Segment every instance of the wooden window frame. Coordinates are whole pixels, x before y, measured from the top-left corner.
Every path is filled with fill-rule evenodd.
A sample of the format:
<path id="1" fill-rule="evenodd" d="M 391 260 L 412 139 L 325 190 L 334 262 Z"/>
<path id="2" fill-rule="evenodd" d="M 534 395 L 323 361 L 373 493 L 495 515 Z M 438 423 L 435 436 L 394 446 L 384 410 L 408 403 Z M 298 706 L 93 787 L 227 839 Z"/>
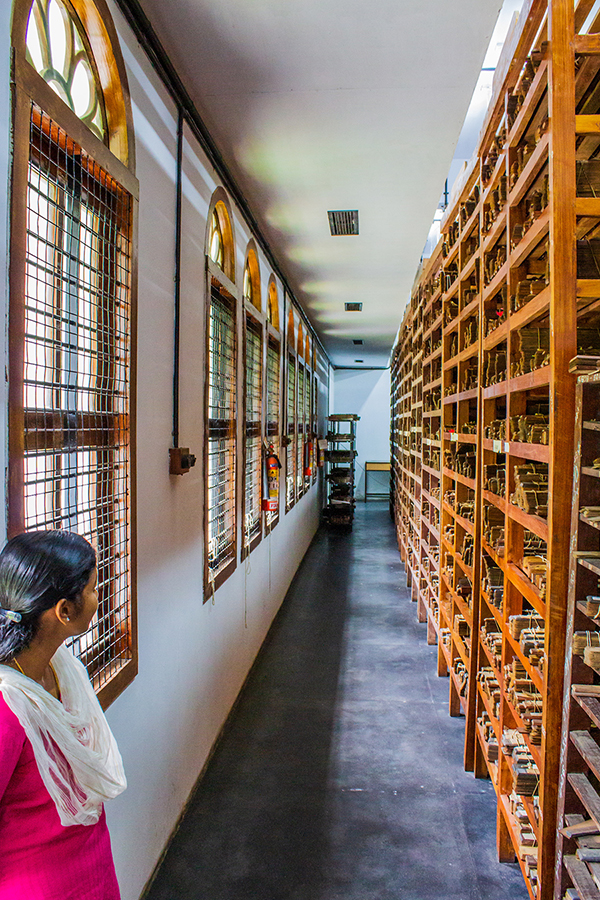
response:
<path id="1" fill-rule="evenodd" d="M 279 301 L 277 285 L 274 276 L 271 274 L 269 281 L 267 296 L 267 319 L 269 324 L 278 335 L 280 332 L 280 324 Z"/>
<path id="2" fill-rule="evenodd" d="M 265 441 L 267 445 L 274 437 L 276 452 L 281 463 L 281 458 L 283 446 L 282 437 L 282 402 L 281 404 L 283 377 L 283 358 L 281 336 L 269 321 L 266 327 L 264 366 L 265 377 L 264 382 L 264 420 L 265 424 L 264 429 Z M 277 415 L 276 430 L 274 434 L 269 432 L 269 409 L 268 405 L 269 387 L 269 376 L 268 355 L 269 345 L 276 347 L 278 358 L 278 386 Z M 279 502 L 277 511 L 269 523 L 267 512 L 264 516 L 264 535 L 269 534 L 279 524 L 280 518 L 281 496 L 281 474 L 283 470 L 282 465 L 279 482 L 280 487 L 279 494 Z"/>
<path id="3" fill-rule="evenodd" d="M 305 445 L 303 455 L 303 469 L 305 459 L 306 449 L 306 445 L 312 442 L 312 370 L 309 362 L 310 356 L 306 353 L 305 360 L 305 374 L 304 417 L 305 421 L 304 430 L 304 441 Z M 305 475 L 303 470 L 303 476 L 304 492 L 307 494 L 312 486 L 312 478 Z M 308 462 L 312 468 L 312 450 Z"/>
<path id="4" fill-rule="evenodd" d="M 249 301 L 244 300 L 243 354 L 243 425 L 242 482 L 241 497 L 242 507 L 240 520 L 242 524 L 241 549 L 241 559 L 243 560 L 262 542 L 263 530 L 262 499 L 263 454 L 265 410 L 264 405 L 264 385 L 265 379 L 264 352 L 265 348 L 264 327 L 256 313 L 256 309 Z M 260 369 L 259 373 L 261 405 L 259 429 L 260 448 L 261 449 L 259 506 L 258 515 L 258 531 L 250 536 L 250 541 L 246 544 L 245 531 L 245 518 L 247 446 L 248 433 L 247 428 L 247 335 L 249 327 L 258 333 L 260 340 Z"/>
<path id="5" fill-rule="evenodd" d="M 104 0 L 70 0 L 64 4 L 79 23 L 89 42 L 103 95 L 109 129 L 105 143 L 90 130 L 44 80 L 25 57 L 25 36 L 31 4 L 23 0 L 14 6 L 12 37 L 14 56 L 13 107 L 13 150 L 10 193 L 11 241 L 9 276 L 9 433 L 8 536 L 18 533 L 25 528 L 25 429 L 26 415 L 24 399 L 25 367 L 25 325 L 28 195 L 30 160 L 30 134 L 33 106 L 37 107 L 54 130 L 51 135 L 91 160 L 130 197 L 129 236 L 130 260 L 128 300 L 130 313 L 128 322 L 129 354 L 127 415 L 121 419 L 128 437 L 122 447 L 127 459 L 127 608 L 125 636 L 128 658 L 108 680 L 96 682 L 98 699 L 105 710 L 133 680 L 138 672 L 136 504 L 136 421 L 137 227 L 139 186 L 136 178 L 132 119 L 125 69 L 112 19 Z M 117 625 L 111 624 L 117 612 L 108 607 L 109 630 Z M 53 416 L 65 412 L 53 406 Z M 105 671 L 110 665 L 99 669 L 99 678 Z M 120 660 L 118 654 L 108 660 Z M 96 445 L 86 445 L 93 451 Z"/>
<path id="6" fill-rule="evenodd" d="M 205 253 L 212 266 L 212 270 L 218 280 L 222 280 L 225 286 L 235 285 L 236 274 L 235 269 L 235 239 L 231 206 L 228 195 L 221 186 L 214 191 L 209 208 L 206 225 L 205 244 Z M 210 255 L 212 232 L 212 224 L 213 214 L 216 214 L 221 233 L 223 256 L 223 265 L 221 266 L 213 260 Z M 237 298 L 237 291 L 234 287 L 234 294 Z"/>
<path id="7" fill-rule="evenodd" d="M 297 436 L 296 459 L 296 495 L 299 500 L 306 492 L 304 473 L 304 461 L 306 434 L 305 417 L 305 400 L 306 366 L 298 354 L 297 361 L 296 400 L 296 432 Z"/>
<path id="8" fill-rule="evenodd" d="M 239 379 L 240 337 L 238 330 L 240 316 L 237 288 L 207 254 L 206 258 L 207 274 L 207 284 L 205 310 L 205 355 L 204 404 L 204 440 L 203 449 L 205 465 L 203 516 L 204 526 L 204 603 L 212 598 L 217 590 L 230 576 L 237 566 L 238 526 L 239 521 L 238 508 L 240 493 L 238 483 L 239 468 L 238 461 L 239 435 L 234 418 L 231 436 L 234 442 L 233 453 L 235 468 L 233 480 L 233 539 L 229 561 L 212 576 L 209 564 L 209 484 L 208 473 L 210 440 L 209 396 L 210 320 L 213 288 L 225 297 L 231 305 L 233 317 L 234 357 L 233 369 L 236 382 L 234 390 L 235 406 L 239 407 Z"/>
<path id="9" fill-rule="evenodd" d="M 286 437 L 286 449 L 285 472 L 286 476 L 285 487 L 285 510 L 286 514 L 292 510 L 297 500 L 296 491 L 296 463 L 297 457 L 296 453 L 297 429 L 297 360 L 295 348 L 288 345 L 286 355 L 285 373 L 286 409 L 285 419 Z M 294 371 L 294 386 L 292 402 L 292 422 L 290 422 L 290 371 Z M 288 502 L 288 479 L 290 475 L 289 467 L 290 457 L 292 461 L 292 467 L 293 489 L 291 497 Z"/>
<path id="10" fill-rule="evenodd" d="M 312 412 L 312 423 L 313 443 L 312 466 L 313 466 L 312 481 L 313 485 L 316 484 L 318 476 L 317 472 L 318 454 L 317 440 L 318 436 L 318 412 L 319 380 L 315 370 L 313 356 L 313 373 L 312 377 L 313 389 Z"/>

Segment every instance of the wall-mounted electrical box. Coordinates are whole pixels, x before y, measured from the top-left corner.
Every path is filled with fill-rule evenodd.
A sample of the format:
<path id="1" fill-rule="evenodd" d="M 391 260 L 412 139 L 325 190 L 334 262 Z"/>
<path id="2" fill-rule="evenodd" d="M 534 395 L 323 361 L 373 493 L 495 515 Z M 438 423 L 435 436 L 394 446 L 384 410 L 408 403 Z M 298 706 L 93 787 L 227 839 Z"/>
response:
<path id="1" fill-rule="evenodd" d="M 187 473 L 196 463 L 196 456 L 190 452 L 190 448 L 179 448 L 170 448 L 169 453 L 170 462 L 169 471 L 171 475 L 182 475 Z"/>

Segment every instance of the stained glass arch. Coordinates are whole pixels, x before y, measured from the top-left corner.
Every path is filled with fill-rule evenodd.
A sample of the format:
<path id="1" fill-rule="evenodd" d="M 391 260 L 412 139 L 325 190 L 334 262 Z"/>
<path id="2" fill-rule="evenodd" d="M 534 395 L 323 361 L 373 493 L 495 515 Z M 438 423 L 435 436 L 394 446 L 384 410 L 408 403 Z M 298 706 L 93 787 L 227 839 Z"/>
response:
<path id="1" fill-rule="evenodd" d="M 229 199 L 223 188 L 219 187 L 213 195 L 209 209 L 209 214 L 207 222 L 206 241 L 206 252 L 209 257 L 223 272 L 231 282 L 235 284 L 235 245 Z"/>
<path id="2" fill-rule="evenodd" d="M 118 159 L 134 174 L 135 168 L 133 123 L 126 72 L 115 28 L 105 0 L 15 0 L 12 35 L 12 42 L 17 58 L 33 68 L 52 90 L 111 152 Z"/>
<path id="3" fill-rule="evenodd" d="M 224 265 L 224 246 L 223 235 L 217 211 L 213 210 L 211 221 L 211 226 L 209 242 L 209 249 L 208 253 L 213 262 L 222 269 Z"/>
<path id="4" fill-rule="evenodd" d="M 254 307 L 260 310 L 261 306 L 260 273 L 258 259 L 256 251 L 251 245 L 247 251 L 246 262 L 244 270 L 243 291 L 244 298 L 250 302 Z"/>
<path id="5" fill-rule="evenodd" d="M 273 276 L 271 276 L 268 291 L 268 308 L 267 310 L 269 323 L 277 330 L 279 330 L 279 307 L 277 286 Z"/>
<path id="6" fill-rule="evenodd" d="M 103 92 L 95 63 L 87 37 L 73 11 L 61 0 L 33 0 L 28 19 L 26 35 L 26 58 L 53 90 L 102 141 L 107 141 L 107 126 Z"/>

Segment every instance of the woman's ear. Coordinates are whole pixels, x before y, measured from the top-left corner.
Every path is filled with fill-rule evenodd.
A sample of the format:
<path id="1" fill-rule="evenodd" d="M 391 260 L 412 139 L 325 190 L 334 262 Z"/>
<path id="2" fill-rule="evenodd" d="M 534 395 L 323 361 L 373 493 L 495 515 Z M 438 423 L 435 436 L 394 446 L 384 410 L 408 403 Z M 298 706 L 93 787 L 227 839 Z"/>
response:
<path id="1" fill-rule="evenodd" d="M 70 627 L 72 608 L 72 604 L 65 599 L 60 599 L 53 609 L 56 617 L 60 623 L 66 627 Z"/>

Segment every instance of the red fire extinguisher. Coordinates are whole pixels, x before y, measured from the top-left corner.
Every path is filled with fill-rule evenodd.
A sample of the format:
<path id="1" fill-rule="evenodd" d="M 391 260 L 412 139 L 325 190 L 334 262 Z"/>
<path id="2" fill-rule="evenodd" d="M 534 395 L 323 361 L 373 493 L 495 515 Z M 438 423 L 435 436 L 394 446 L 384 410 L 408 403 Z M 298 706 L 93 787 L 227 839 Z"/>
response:
<path id="1" fill-rule="evenodd" d="M 304 477 L 308 478 L 312 477 L 312 465 L 313 443 L 312 439 L 310 439 L 305 442 L 304 449 Z"/>
<path id="2" fill-rule="evenodd" d="M 277 512 L 279 505 L 279 472 L 281 468 L 281 464 L 275 453 L 273 445 L 271 443 L 264 456 L 264 473 L 263 494 L 262 507 L 263 511 Z"/>

